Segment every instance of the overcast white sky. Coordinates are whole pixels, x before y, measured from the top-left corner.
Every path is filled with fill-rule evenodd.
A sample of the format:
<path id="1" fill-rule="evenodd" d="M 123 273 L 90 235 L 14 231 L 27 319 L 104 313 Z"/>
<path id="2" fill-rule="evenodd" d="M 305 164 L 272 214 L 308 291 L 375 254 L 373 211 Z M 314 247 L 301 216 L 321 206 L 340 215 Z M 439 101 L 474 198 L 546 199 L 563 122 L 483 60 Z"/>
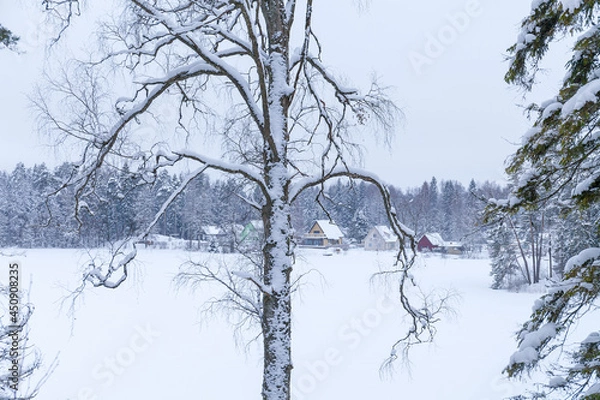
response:
<path id="1" fill-rule="evenodd" d="M 393 87 L 393 97 L 406 116 L 397 133 L 392 149 L 388 150 L 367 138 L 368 150 L 366 167 L 376 172 L 385 180 L 400 187 L 417 186 L 433 177 L 458 180 L 466 184 L 472 178 L 479 180 L 503 180 L 504 160 L 516 149 L 515 144 L 530 125 L 516 104 L 523 103 L 521 93 L 505 85 L 503 77 L 508 64 L 502 60 L 504 52 L 515 40 L 520 20 L 525 17 L 530 8 L 530 2 L 522 0 L 432 0 L 425 2 L 390 0 L 369 0 L 366 6 L 357 0 L 316 0 L 315 27 L 323 42 L 325 63 L 352 82 L 365 86 L 373 72 L 379 76 L 382 83 Z M 39 2 L 17 2 L 0 0 L 0 22 L 22 37 L 21 48 L 27 53 L 17 54 L 5 50 L 0 52 L 0 169 L 12 170 L 17 162 L 24 161 L 28 166 L 45 161 L 51 167 L 59 162 L 47 139 L 35 132 L 32 113 L 26 99 L 44 66 L 44 40 L 50 35 L 40 12 L 34 8 Z"/>

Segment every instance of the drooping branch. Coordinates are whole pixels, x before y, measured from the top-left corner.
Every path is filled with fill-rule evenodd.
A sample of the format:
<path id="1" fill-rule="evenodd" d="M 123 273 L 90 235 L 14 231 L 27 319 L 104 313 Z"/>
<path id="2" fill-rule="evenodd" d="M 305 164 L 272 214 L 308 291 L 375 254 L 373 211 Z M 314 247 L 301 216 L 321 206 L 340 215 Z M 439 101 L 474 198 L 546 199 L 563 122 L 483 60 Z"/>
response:
<path id="1" fill-rule="evenodd" d="M 76 291 L 76 293 L 81 293 L 85 287 L 86 283 L 90 283 L 95 287 L 102 287 L 110 289 L 116 289 L 127 279 L 129 271 L 129 266 L 137 255 L 137 250 L 134 245 L 128 252 L 130 241 L 126 240 L 120 240 L 115 249 L 111 250 L 109 260 L 106 266 L 104 264 L 97 265 L 93 262 L 89 265 L 89 269 L 84 275 L 82 285 Z M 116 280 L 111 279 L 116 275 Z"/>
<path id="2" fill-rule="evenodd" d="M 392 346 L 390 356 L 382 368 L 390 367 L 398 358 L 398 350 L 402 349 L 403 358 L 407 356 L 411 347 L 417 344 L 432 342 L 436 332 L 435 325 L 443 315 L 449 311 L 450 307 L 449 303 L 453 297 L 450 293 L 436 294 L 424 294 L 419 291 L 410 271 L 414 263 L 416 251 L 415 246 L 414 233 L 400 222 L 391 200 L 389 191 L 376 175 L 357 169 L 338 168 L 329 172 L 327 175 L 304 179 L 299 181 L 292 187 L 291 194 L 292 201 L 296 200 L 301 193 L 311 187 L 322 186 L 325 182 L 337 178 L 346 178 L 363 181 L 372 184 L 379 190 L 387 217 L 392 230 L 398 239 L 399 247 L 396 257 L 395 268 L 377 273 L 373 278 L 394 276 L 398 278 L 397 291 L 401 305 L 411 320 L 411 324 L 405 335 L 397 340 Z M 418 292 L 417 297 L 413 299 L 409 297 L 410 287 Z M 417 308 L 414 303 L 421 303 Z"/>

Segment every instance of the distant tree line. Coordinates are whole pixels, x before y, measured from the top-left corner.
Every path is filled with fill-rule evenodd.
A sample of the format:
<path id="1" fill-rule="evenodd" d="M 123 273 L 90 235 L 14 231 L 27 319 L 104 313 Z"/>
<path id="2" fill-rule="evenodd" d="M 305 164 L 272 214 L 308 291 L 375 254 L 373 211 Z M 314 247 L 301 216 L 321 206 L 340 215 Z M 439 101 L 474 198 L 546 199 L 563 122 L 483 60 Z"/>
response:
<path id="1" fill-rule="evenodd" d="M 41 164 L 28 168 L 20 162 L 11 173 L 0 172 L 0 247 L 94 247 L 106 245 L 134 234 L 142 226 L 153 219 L 159 208 L 180 184 L 186 174 L 170 174 L 164 171 L 155 176 L 141 176 L 133 172 L 125 164 L 118 173 L 101 170 L 94 178 L 94 204 L 75 204 L 74 188 L 59 190 L 68 177 L 76 171 L 77 165 L 65 163 L 52 170 Z M 440 181 L 434 178 L 418 187 L 402 190 L 392 186 L 391 195 L 401 221 L 418 235 L 428 232 L 438 232 L 447 240 L 463 241 L 470 246 L 483 246 L 487 240 L 479 225 L 480 217 L 485 205 L 481 198 L 502 196 L 507 190 L 496 184 L 488 182 L 478 185 L 472 181 L 467 189 L 457 181 Z M 225 227 L 243 224 L 261 218 L 256 206 L 262 202 L 260 192 L 250 192 L 239 182 L 234 179 L 220 180 L 201 175 L 191 182 L 158 222 L 153 233 L 190 240 L 198 239 L 201 226 L 211 225 Z M 319 219 L 333 219 L 343 230 L 348 240 L 359 244 L 373 225 L 385 225 L 387 221 L 377 190 L 368 183 L 340 180 L 326 187 L 307 190 L 292 211 L 293 226 L 299 236 L 308 230 L 313 221 Z M 74 219 L 76 206 L 79 211 L 79 220 Z"/>

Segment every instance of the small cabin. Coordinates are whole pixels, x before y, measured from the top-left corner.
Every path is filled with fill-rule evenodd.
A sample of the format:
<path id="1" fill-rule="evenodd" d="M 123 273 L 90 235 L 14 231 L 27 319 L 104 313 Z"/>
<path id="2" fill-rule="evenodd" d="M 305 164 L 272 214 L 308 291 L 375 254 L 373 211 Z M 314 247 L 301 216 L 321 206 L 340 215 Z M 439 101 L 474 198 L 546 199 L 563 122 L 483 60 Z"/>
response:
<path id="1" fill-rule="evenodd" d="M 199 240 L 210 242 L 214 242 L 221 241 L 228 236 L 227 235 L 226 231 L 220 227 L 210 225 L 200 226 L 199 233 Z"/>
<path id="2" fill-rule="evenodd" d="M 446 242 L 442 250 L 443 254 L 456 255 L 462 255 L 466 252 L 465 247 L 462 243 L 458 242 Z"/>

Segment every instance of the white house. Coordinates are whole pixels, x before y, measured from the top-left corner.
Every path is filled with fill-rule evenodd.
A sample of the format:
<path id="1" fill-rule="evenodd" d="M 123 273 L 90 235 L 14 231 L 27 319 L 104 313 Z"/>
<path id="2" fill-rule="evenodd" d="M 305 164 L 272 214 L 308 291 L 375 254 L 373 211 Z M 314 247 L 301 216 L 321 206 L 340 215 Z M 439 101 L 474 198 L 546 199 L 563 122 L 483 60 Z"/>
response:
<path id="1" fill-rule="evenodd" d="M 398 249 L 399 243 L 398 239 L 391 229 L 386 226 L 376 226 L 371 229 L 367 235 L 364 240 L 364 249 L 368 251 L 379 251 L 394 250 Z"/>

